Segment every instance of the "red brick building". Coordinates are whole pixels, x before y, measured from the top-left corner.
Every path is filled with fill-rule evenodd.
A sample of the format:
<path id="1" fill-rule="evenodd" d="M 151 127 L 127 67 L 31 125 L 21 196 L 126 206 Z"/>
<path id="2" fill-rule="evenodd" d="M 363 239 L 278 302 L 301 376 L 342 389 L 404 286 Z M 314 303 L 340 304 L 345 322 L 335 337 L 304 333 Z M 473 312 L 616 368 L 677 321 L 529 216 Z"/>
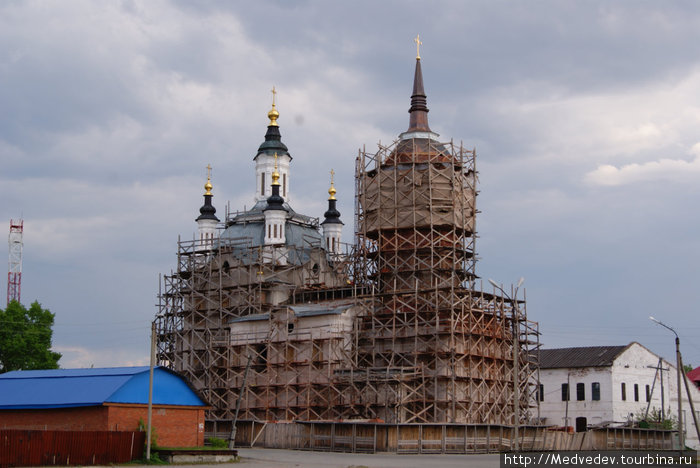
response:
<path id="1" fill-rule="evenodd" d="M 149 367 L 131 367 L 129 368 L 67 369 L 36 371 L 17 371 L 0 374 L 0 429 L 71 430 L 100 431 L 128 431 L 137 430 L 147 422 Z M 157 445 L 166 447 L 189 446 L 201 446 L 204 442 L 204 411 L 208 406 L 180 375 L 166 368 L 158 367 L 154 370 L 153 408 L 153 423 Z"/>

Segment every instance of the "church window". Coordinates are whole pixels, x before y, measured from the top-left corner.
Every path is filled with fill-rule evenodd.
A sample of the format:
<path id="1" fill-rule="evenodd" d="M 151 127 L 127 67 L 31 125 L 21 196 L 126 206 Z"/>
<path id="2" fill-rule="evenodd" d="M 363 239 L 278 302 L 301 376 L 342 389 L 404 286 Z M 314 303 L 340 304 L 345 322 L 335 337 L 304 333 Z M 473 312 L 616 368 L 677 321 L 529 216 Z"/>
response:
<path id="1" fill-rule="evenodd" d="M 278 234 L 277 236 L 277 227 L 276 223 L 273 227 L 273 230 L 274 238 L 277 238 Z"/>
<path id="2" fill-rule="evenodd" d="M 265 173 L 262 173 L 261 176 L 261 193 L 260 193 L 263 197 L 265 194 Z"/>
<path id="3" fill-rule="evenodd" d="M 600 399 L 600 383 L 598 382 L 594 382 L 591 384 L 591 388 L 592 400 L 595 401 L 599 401 Z"/>
<path id="4" fill-rule="evenodd" d="M 282 174 L 283 184 L 283 196 L 286 197 L 287 185 L 287 174 L 285 173 L 286 174 Z"/>

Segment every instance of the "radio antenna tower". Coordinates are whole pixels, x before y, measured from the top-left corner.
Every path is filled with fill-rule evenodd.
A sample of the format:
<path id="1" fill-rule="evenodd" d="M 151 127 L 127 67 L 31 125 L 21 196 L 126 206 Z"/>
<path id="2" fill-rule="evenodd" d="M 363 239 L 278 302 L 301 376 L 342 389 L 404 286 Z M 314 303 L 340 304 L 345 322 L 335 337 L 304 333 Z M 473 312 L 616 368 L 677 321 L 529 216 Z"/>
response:
<path id="1" fill-rule="evenodd" d="M 15 300 L 20 303 L 22 266 L 23 234 L 23 221 L 21 218 L 18 222 L 10 221 L 10 227 L 8 239 L 9 263 L 7 289 L 7 304 L 9 305 L 10 301 Z"/>

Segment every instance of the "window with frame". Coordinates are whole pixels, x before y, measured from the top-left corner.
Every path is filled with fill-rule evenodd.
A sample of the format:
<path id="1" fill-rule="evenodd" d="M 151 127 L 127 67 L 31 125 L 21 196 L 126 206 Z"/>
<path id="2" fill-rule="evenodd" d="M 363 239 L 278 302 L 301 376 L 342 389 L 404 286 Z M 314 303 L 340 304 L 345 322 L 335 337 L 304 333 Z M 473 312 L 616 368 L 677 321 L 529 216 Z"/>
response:
<path id="1" fill-rule="evenodd" d="M 634 386 L 634 401 L 638 402 L 639 400 L 639 387 L 637 383 L 635 383 Z"/>
<path id="2" fill-rule="evenodd" d="M 569 384 L 567 383 L 563 383 L 561 387 L 562 399 L 562 401 L 569 401 Z"/>
<path id="3" fill-rule="evenodd" d="M 261 193 L 260 191 L 261 196 L 264 196 L 265 194 L 265 175 L 264 171 L 261 175 Z"/>
<path id="4" fill-rule="evenodd" d="M 626 401 L 626 383 L 622 382 L 621 385 L 621 399 L 622 401 Z"/>
<path id="5" fill-rule="evenodd" d="M 650 387 L 648 384 L 645 386 L 646 402 L 649 402 L 651 398 Z"/>
<path id="6" fill-rule="evenodd" d="M 594 382 L 591 384 L 591 388 L 592 400 L 595 401 L 599 401 L 600 399 L 600 383 L 598 382 Z"/>
<path id="7" fill-rule="evenodd" d="M 544 388 L 543 384 L 540 383 L 538 389 L 538 395 L 539 401 L 544 401 Z"/>
<path id="8" fill-rule="evenodd" d="M 585 384 L 583 383 L 577 383 L 576 389 L 577 393 L 577 401 L 584 401 L 585 399 Z"/>

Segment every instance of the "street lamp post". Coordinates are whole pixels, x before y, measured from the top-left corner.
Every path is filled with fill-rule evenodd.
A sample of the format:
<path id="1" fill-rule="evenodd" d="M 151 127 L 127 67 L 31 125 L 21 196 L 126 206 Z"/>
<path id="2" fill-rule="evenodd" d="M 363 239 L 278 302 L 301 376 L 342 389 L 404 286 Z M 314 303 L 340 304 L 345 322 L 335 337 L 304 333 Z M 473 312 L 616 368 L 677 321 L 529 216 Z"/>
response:
<path id="1" fill-rule="evenodd" d="M 650 316 L 649 319 L 673 332 L 675 336 L 676 356 L 677 378 L 678 415 L 678 423 L 679 439 L 680 451 L 684 450 L 685 446 L 685 442 L 683 426 L 682 407 L 681 377 L 682 368 L 682 364 L 680 350 L 680 343 L 679 336 L 673 328 Z"/>
<path id="2" fill-rule="evenodd" d="M 513 372 L 514 376 L 513 381 L 514 389 L 513 387 L 514 421 L 513 430 L 514 442 L 513 446 L 515 451 L 519 451 L 519 431 L 520 409 L 519 369 L 519 350 L 520 346 L 519 339 L 519 309 L 517 299 L 518 292 L 524 281 L 522 276 L 514 289 L 513 298 L 508 295 L 498 283 L 491 279 L 488 280 L 494 287 L 501 291 L 504 296 L 512 302 L 514 309 L 514 316 L 512 321 L 513 333 Z"/>

